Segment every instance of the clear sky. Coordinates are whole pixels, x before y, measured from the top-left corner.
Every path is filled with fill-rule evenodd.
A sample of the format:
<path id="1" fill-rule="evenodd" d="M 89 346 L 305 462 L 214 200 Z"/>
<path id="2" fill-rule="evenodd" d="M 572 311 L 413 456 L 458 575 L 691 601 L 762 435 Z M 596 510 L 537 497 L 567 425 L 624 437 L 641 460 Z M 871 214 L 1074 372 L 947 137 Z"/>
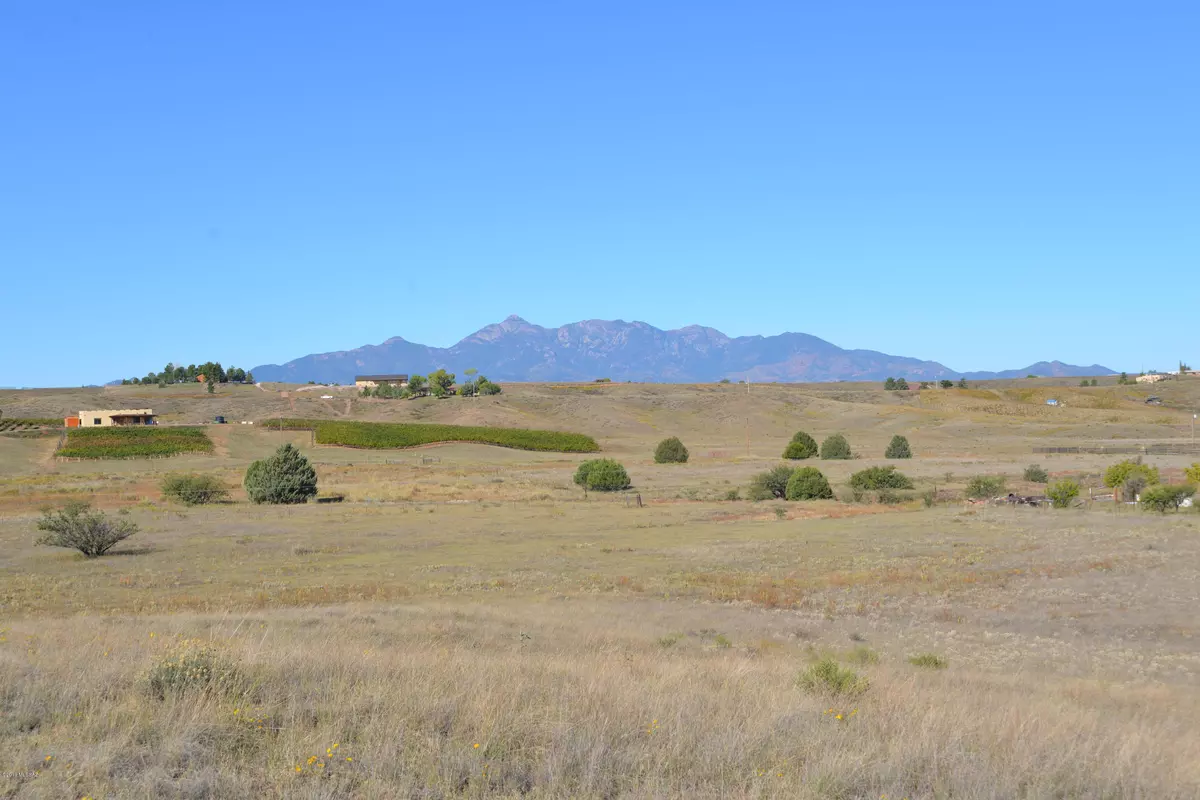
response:
<path id="1" fill-rule="evenodd" d="M 1196 270 L 1200 253 L 1200 2 L 644 2 L 123 2 L 11 0 L 0 5 L 0 385 L 80 385 L 210 359 L 244 367 L 381 341 L 393 336 L 442 347 L 513 312 L 547 327 L 590 318 L 638 319 L 666 329 L 699 322 L 733 335 L 801 331 L 836 343 L 940 361 L 957 370 L 1016 368 L 1043 358 L 1129 369 L 1174 369 L 1180 357 L 1198 363 Z"/>

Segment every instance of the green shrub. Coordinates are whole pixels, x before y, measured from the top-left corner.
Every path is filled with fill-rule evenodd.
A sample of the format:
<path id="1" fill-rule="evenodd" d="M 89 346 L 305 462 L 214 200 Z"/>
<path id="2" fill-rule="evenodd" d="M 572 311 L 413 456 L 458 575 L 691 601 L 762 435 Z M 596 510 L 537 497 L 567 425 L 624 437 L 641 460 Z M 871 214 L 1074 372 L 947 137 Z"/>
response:
<path id="1" fill-rule="evenodd" d="M 228 488 L 219 480 L 212 476 L 193 474 L 167 475 L 161 483 L 161 491 L 165 496 L 190 506 L 212 503 L 228 498 L 229 493 Z"/>
<path id="2" fill-rule="evenodd" d="M 953 388 L 954 384 L 951 380 L 943 379 L 939 381 L 939 385 L 944 389 L 948 389 Z"/>
<path id="3" fill-rule="evenodd" d="M 156 659 L 147 676 L 147 682 L 150 693 L 159 700 L 164 700 L 170 695 L 179 695 L 188 692 L 209 692 L 233 689 L 238 674 L 233 665 L 223 657 L 214 645 L 199 639 L 176 640 Z"/>
<path id="4" fill-rule="evenodd" d="M 104 555 L 116 544 L 138 532 L 138 526 L 128 519 L 114 519 L 97 510 L 91 510 L 89 502 L 73 501 L 58 510 L 44 509 L 42 518 L 37 524 L 37 529 L 45 532 L 36 540 L 36 544 L 75 549 L 88 558 L 95 558 Z"/>
<path id="5" fill-rule="evenodd" d="M 825 658 L 803 671 L 798 678 L 798 683 L 801 688 L 811 693 L 837 697 L 845 697 L 861 695 L 869 688 L 869 682 L 865 677 L 861 677 L 852 669 L 840 666 L 832 658 Z"/>
<path id="6" fill-rule="evenodd" d="M 1140 503 L 1143 508 L 1161 513 L 1179 508 L 1182 502 L 1196 493 L 1196 487 L 1189 484 L 1172 485 L 1168 484 L 1158 484 L 1147 489 L 1140 495 Z"/>
<path id="7" fill-rule="evenodd" d="M 290 430 L 314 430 L 316 443 L 371 449 L 398 449 L 436 443 L 455 442 L 471 442 L 525 450 L 557 452 L 596 452 L 600 449 L 594 438 L 582 434 L 528 429 L 411 423 L 382 423 L 296 419 L 285 419 L 268 423 L 273 430 L 278 425 Z M 485 386 L 477 381 L 477 392 L 486 395 Z"/>
<path id="8" fill-rule="evenodd" d="M 913 489 L 913 483 L 908 477 L 897 471 L 895 466 L 877 467 L 869 468 L 853 473 L 849 481 L 851 487 L 862 490 L 899 489 Z"/>
<path id="9" fill-rule="evenodd" d="M 754 501 L 764 500 L 776 498 L 781 499 L 786 497 L 787 487 L 789 480 L 794 472 L 793 468 L 785 465 L 781 465 L 765 472 L 759 473 L 752 478 L 748 492 L 748 499 Z"/>
<path id="10" fill-rule="evenodd" d="M 214 446 L 202 428 L 177 427 L 141 426 L 137 427 L 98 427 L 69 429 L 64 447 L 57 452 L 57 456 L 96 459 L 116 459 L 175 455 L 188 452 L 211 453 Z"/>
<path id="11" fill-rule="evenodd" d="M 783 458 L 791 460 L 801 460 L 816 456 L 818 453 L 818 447 L 816 441 L 807 433 L 803 431 L 797 431 L 783 453 Z"/>
<path id="12" fill-rule="evenodd" d="M 852 458 L 852 453 L 848 442 L 844 436 L 840 434 L 834 434 L 825 439 L 820 448 L 820 457 L 823 459 L 848 459 Z"/>
<path id="13" fill-rule="evenodd" d="M 1049 478 L 1048 472 L 1039 465 L 1030 465 L 1025 468 L 1023 475 L 1025 481 L 1037 483 L 1047 483 Z"/>
<path id="14" fill-rule="evenodd" d="M 911 495 L 905 495 L 888 488 L 884 488 L 879 490 L 877 494 L 877 500 L 879 504 L 888 505 L 897 505 L 909 499 Z"/>
<path id="15" fill-rule="evenodd" d="M 1005 481 L 1003 477 L 997 476 L 974 476 L 968 483 L 965 490 L 966 497 L 977 500 L 984 499 L 991 499 L 1005 492 Z"/>
<path id="16" fill-rule="evenodd" d="M 724 500 L 729 501 L 737 501 L 741 499 L 740 497 L 739 490 L 734 488 L 727 491 L 724 497 Z"/>
<path id="17" fill-rule="evenodd" d="M 689 458 L 689 451 L 679 438 L 675 437 L 671 437 L 661 441 L 656 448 L 654 455 L 654 459 L 656 463 L 686 463 Z"/>
<path id="18" fill-rule="evenodd" d="M 833 492 L 828 481 L 819 470 L 814 467 L 800 467 L 793 472 L 786 485 L 785 496 L 787 500 L 798 501 L 818 499 L 833 499 Z"/>
<path id="19" fill-rule="evenodd" d="M 306 458 L 290 443 L 281 446 L 273 456 L 252 463 L 246 472 L 244 486 L 253 503 L 288 504 L 304 503 L 317 494 L 317 479 L 315 471 Z"/>
<path id="20" fill-rule="evenodd" d="M 617 461 L 610 459 L 593 459 L 581 463 L 574 476 L 574 482 L 588 490 L 597 491 L 617 491 L 629 488 L 632 483 L 624 467 Z"/>
<path id="21" fill-rule="evenodd" d="M 880 660 L 878 653 L 865 645 L 859 644 L 845 655 L 845 660 L 851 663 L 865 666 L 878 664 Z"/>
<path id="22" fill-rule="evenodd" d="M 1049 486 L 1046 491 L 1053 507 L 1061 509 L 1070 507 L 1081 491 L 1080 485 L 1072 479 L 1062 479 Z"/>
<path id="23" fill-rule="evenodd" d="M 1184 470 L 1185 478 L 1186 482 L 1196 485 L 1200 485 L 1200 462 L 1192 464 Z"/>
<path id="24" fill-rule="evenodd" d="M 908 662 L 915 666 L 932 669 L 943 669 L 948 666 L 948 662 L 944 657 L 931 653 L 925 653 L 910 657 Z"/>
<path id="25" fill-rule="evenodd" d="M 1104 473 L 1104 486 L 1111 488 L 1126 487 L 1131 478 L 1139 478 L 1143 481 L 1141 486 L 1157 484 L 1160 480 L 1159 470 L 1155 467 L 1141 463 L 1140 460 L 1125 460 L 1109 466 Z"/>
<path id="26" fill-rule="evenodd" d="M 912 453 L 907 438 L 901 435 L 895 435 L 892 439 L 885 451 L 885 458 L 892 459 L 908 459 L 912 458 Z"/>

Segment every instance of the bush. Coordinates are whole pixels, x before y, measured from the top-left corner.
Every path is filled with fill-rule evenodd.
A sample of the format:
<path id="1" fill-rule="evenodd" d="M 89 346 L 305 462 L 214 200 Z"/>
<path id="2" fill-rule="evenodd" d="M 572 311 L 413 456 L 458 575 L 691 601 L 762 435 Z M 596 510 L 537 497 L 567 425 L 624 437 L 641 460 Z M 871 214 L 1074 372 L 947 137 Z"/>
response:
<path id="1" fill-rule="evenodd" d="M 588 490 L 599 491 L 617 491 L 629 488 L 632 483 L 625 469 L 620 463 L 610 459 L 592 459 L 580 464 L 574 477 L 574 482 Z"/>
<path id="2" fill-rule="evenodd" d="M 382 423 L 296 419 L 284 419 L 279 422 L 285 430 L 314 430 L 316 443 L 373 449 L 396 449 L 443 442 L 469 442 L 536 451 L 591 453 L 599 451 L 599 446 L 593 438 L 584 434 L 515 428 L 481 427 L 438 424 L 406 423 Z M 487 394 L 484 384 L 477 382 L 477 392 Z M 274 429 L 277 422 L 271 421 L 269 426 Z"/>
<path id="3" fill-rule="evenodd" d="M 44 509 L 42 518 L 37 524 L 37 529 L 46 532 L 36 540 L 36 544 L 76 549 L 87 558 L 95 558 L 103 555 L 119 542 L 135 534 L 139 529 L 132 521 L 125 519 L 113 519 L 102 512 L 90 510 L 90 504 L 82 501 L 72 501 L 58 511 Z"/>
<path id="4" fill-rule="evenodd" d="M 212 644 L 199 639 L 191 639 L 173 642 L 154 663 L 147 677 L 150 694 L 163 701 L 169 695 L 178 695 L 190 691 L 206 692 L 232 688 L 237 673 L 232 665 L 226 661 Z"/>
<path id="5" fill-rule="evenodd" d="M 969 481 L 965 490 L 966 497 L 977 500 L 984 499 L 991 499 L 1005 492 L 1005 480 L 999 476 L 975 476 Z"/>
<path id="6" fill-rule="evenodd" d="M 811 693 L 832 696 L 855 696 L 864 693 L 869 687 L 868 679 L 859 676 L 853 669 L 839 666 L 832 658 L 825 658 L 810 667 L 799 675 L 798 683 L 801 688 Z"/>
<path id="7" fill-rule="evenodd" d="M 227 487 L 215 477 L 196 474 L 169 475 L 162 480 L 161 489 L 165 496 L 190 506 L 212 503 L 225 499 L 229 494 Z"/>
<path id="8" fill-rule="evenodd" d="M 800 501 L 818 499 L 831 499 L 834 495 L 829 483 L 822 473 L 814 467 L 803 467 L 797 469 L 793 472 L 786 485 L 785 496 L 786 500 Z"/>
<path id="9" fill-rule="evenodd" d="M 913 483 L 908 477 L 898 472 L 894 466 L 885 467 L 871 467 L 855 473 L 850 477 L 850 487 L 861 490 L 900 489 L 913 489 Z"/>
<path id="10" fill-rule="evenodd" d="M 944 658 L 936 654 L 930 653 L 926 653 L 910 657 L 908 662 L 915 666 L 932 669 L 945 669 L 948 665 L 948 661 Z"/>
<path id="11" fill-rule="evenodd" d="M 791 460 L 801 460 L 816 456 L 818 453 L 818 447 L 816 441 L 807 433 L 803 431 L 797 431 L 783 453 L 783 458 Z"/>
<path id="12" fill-rule="evenodd" d="M 1030 465 L 1025 468 L 1023 475 L 1025 481 L 1037 483 L 1047 483 L 1049 476 L 1046 470 L 1039 465 Z"/>
<path id="13" fill-rule="evenodd" d="M 661 441 L 656 448 L 654 455 L 654 459 L 656 463 L 686 463 L 689 458 L 689 451 L 679 438 L 675 437 L 671 437 Z"/>
<path id="14" fill-rule="evenodd" d="M 1200 462 L 1197 462 L 1184 469 L 1185 478 L 1188 483 L 1196 485 L 1200 485 Z"/>
<path id="15" fill-rule="evenodd" d="M 944 389 L 948 389 L 953 388 L 954 384 L 951 380 L 943 379 L 938 384 Z"/>
<path id="16" fill-rule="evenodd" d="M 727 491 L 724 496 L 724 500 L 729 501 L 738 501 L 741 499 L 738 489 L 734 488 Z"/>
<path id="17" fill-rule="evenodd" d="M 748 492 L 748 499 L 754 501 L 785 498 L 789 481 L 794 471 L 792 467 L 781 465 L 770 470 L 756 475 L 752 478 Z"/>
<path id="18" fill-rule="evenodd" d="M 848 442 L 844 436 L 840 434 L 834 434 L 825 439 L 820 448 L 820 457 L 823 459 L 849 459 L 853 457 Z"/>
<path id="19" fill-rule="evenodd" d="M 878 491 L 877 496 L 877 500 L 879 504 L 888 505 L 897 505 L 910 499 L 910 495 L 901 494 L 891 489 L 885 488 Z"/>
<path id="20" fill-rule="evenodd" d="M 912 455 L 908 440 L 903 435 L 895 435 L 892 439 L 885 451 L 885 458 L 892 459 L 910 459 Z"/>
<path id="21" fill-rule="evenodd" d="M 1183 501 L 1196 493 L 1196 487 L 1189 484 L 1173 485 L 1161 484 L 1150 487 L 1141 494 L 1140 503 L 1143 508 L 1161 513 L 1178 508 Z"/>
<path id="22" fill-rule="evenodd" d="M 1058 481 L 1047 488 L 1047 496 L 1050 500 L 1053 507 L 1061 509 L 1070 507 L 1070 506 L 1080 493 L 1080 486 L 1076 481 L 1069 479 L 1064 479 Z"/>
<path id="23" fill-rule="evenodd" d="M 1142 463 L 1138 460 L 1124 460 L 1107 468 L 1104 474 L 1104 486 L 1111 488 L 1126 487 L 1131 478 L 1141 479 L 1141 486 L 1157 484 L 1160 480 L 1159 472 L 1157 468 Z"/>
<path id="24" fill-rule="evenodd" d="M 306 458 L 290 443 L 281 446 L 273 456 L 252 463 L 246 472 L 244 486 L 251 500 L 255 503 L 286 504 L 304 503 L 317 494 L 317 479 L 315 471 Z"/>

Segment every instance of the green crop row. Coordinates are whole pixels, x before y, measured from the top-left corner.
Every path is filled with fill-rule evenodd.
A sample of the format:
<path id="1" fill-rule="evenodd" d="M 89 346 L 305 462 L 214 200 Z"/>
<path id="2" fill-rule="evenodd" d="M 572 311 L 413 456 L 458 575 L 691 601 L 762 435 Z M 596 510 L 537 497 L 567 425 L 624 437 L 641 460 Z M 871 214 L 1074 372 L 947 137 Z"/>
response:
<path id="1" fill-rule="evenodd" d="M 5 417 L 0 419 L 0 432 L 14 430 L 20 430 L 41 427 L 55 427 L 59 428 L 63 427 L 63 420 L 60 418 L 33 418 Z"/>
<path id="2" fill-rule="evenodd" d="M 268 428 L 281 427 L 288 430 L 314 430 L 316 443 L 365 448 L 405 448 L 437 443 L 466 442 L 486 444 L 525 450 L 563 452 L 598 452 L 600 448 L 592 437 L 575 433 L 514 428 L 482 427 L 435 424 L 402 424 L 292 419 L 264 422 Z"/>
<path id="3" fill-rule="evenodd" d="M 199 428 L 146 426 L 142 427 L 106 427 L 69 429 L 64 447 L 57 452 L 58 456 L 79 458 L 114 459 L 176 455 L 183 453 L 212 453 L 213 445 L 205 431 Z"/>

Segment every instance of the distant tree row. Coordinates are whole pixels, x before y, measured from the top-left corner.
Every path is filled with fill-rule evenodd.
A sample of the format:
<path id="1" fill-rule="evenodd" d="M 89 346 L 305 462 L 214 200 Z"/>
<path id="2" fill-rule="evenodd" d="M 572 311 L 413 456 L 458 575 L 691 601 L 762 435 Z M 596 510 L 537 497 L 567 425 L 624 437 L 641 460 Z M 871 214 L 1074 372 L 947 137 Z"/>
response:
<path id="1" fill-rule="evenodd" d="M 391 399 L 406 399 L 431 395 L 438 398 L 444 398 L 455 392 L 460 396 L 469 397 L 480 395 L 496 395 L 501 393 L 501 387 L 478 373 L 475 368 L 464 371 L 468 379 L 455 388 L 456 375 L 442 368 L 426 376 L 411 375 L 406 386 L 397 386 L 389 384 L 380 384 L 374 387 L 364 387 L 361 396 Z"/>
<path id="2" fill-rule="evenodd" d="M 911 388 L 905 378 L 895 378 L 889 377 L 884 382 L 884 389 L 890 391 L 907 391 Z M 950 380 L 944 379 L 939 382 L 940 387 L 944 389 L 955 388 L 955 383 Z M 933 388 L 935 382 L 928 382 L 922 381 L 919 386 L 920 389 L 926 389 Z M 969 388 L 965 378 L 960 378 L 957 384 L 957 388 L 964 389 Z"/>
<path id="3" fill-rule="evenodd" d="M 196 382 L 202 375 L 206 382 L 217 383 L 253 383 L 254 379 L 252 373 L 237 367 L 223 368 L 220 363 L 210 361 L 200 365 L 193 364 L 185 366 L 168 363 L 161 372 L 150 372 L 143 378 L 122 379 L 122 385 L 142 385 L 155 384 L 162 386 L 173 384 Z"/>

